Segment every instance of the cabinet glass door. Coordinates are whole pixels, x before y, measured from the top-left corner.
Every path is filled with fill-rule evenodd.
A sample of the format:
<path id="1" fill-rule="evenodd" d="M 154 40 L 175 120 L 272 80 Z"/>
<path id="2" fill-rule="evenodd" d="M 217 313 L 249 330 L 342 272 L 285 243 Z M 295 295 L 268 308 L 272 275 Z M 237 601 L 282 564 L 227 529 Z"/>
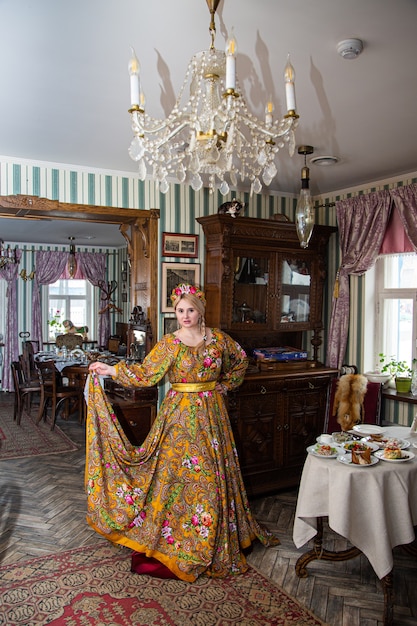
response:
<path id="1" fill-rule="evenodd" d="M 268 300 L 267 296 L 270 277 L 270 260 L 269 255 L 260 255 L 249 257 L 242 251 L 240 254 L 236 251 L 234 258 L 233 299 L 232 325 L 240 325 L 259 324 L 263 325 L 267 324 L 268 312 Z"/>
<path id="2" fill-rule="evenodd" d="M 307 260 L 285 258 L 282 262 L 281 269 L 281 315 L 280 322 L 289 324 L 296 323 L 308 324 L 310 317 L 310 298 L 311 276 L 311 262 Z"/>

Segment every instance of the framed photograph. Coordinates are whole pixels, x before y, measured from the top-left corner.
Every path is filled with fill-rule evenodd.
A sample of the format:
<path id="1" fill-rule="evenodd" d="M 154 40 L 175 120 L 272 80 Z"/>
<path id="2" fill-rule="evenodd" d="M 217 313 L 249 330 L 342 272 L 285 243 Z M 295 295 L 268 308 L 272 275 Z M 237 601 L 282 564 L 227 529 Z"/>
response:
<path id="1" fill-rule="evenodd" d="M 164 320 L 164 327 L 163 331 L 164 335 L 169 334 L 174 332 L 178 329 L 178 325 L 177 318 L 175 317 L 165 317 Z"/>
<path id="2" fill-rule="evenodd" d="M 162 277 L 161 308 L 161 312 L 166 313 L 172 313 L 174 310 L 170 297 L 172 290 L 180 283 L 187 283 L 200 286 L 200 264 L 190 263 L 176 263 L 162 262 Z"/>
<path id="3" fill-rule="evenodd" d="M 177 233 L 170 233 L 164 232 L 162 240 L 162 256 L 170 257 L 198 258 L 198 235 L 183 234 Z"/>

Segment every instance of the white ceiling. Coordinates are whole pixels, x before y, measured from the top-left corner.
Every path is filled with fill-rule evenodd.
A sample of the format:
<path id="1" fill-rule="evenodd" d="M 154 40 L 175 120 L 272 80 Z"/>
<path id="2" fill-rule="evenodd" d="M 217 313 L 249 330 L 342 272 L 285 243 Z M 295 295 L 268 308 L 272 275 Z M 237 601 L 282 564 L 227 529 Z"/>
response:
<path id="1" fill-rule="evenodd" d="M 128 62 L 132 45 L 140 61 L 147 111 L 156 117 L 168 115 L 182 82 L 191 55 L 209 46 L 209 13 L 205 0 L 0 0 L 1 37 L 0 42 L 0 155 L 135 174 L 137 165 L 127 156 L 130 139 Z M 232 26 L 238 42 L 237 73 L 252 111 L 262 118 L 266 101 L 272 97 L 277 114 L 285 114 L 284 68 L 288 52 L 296 72 L 297 109 L 300 117 L 296 143 L 314 145 L 315 155 L 336 155 L 341 161 L 333 167 L 310 166 L 312 194 L 318 195 L 417 170 L 416 126 L 417 78 L 417 4 L 416 0 L 221 0 L 216 16 L 216 46 L 222 49 Z M 291 160 L 284 150 L 278 160 L 278 175 L 270 189 L 297 194 L 303 158 L 296 153 Z M 364 52 L 355 60 L 343 60 L 336 51 L 338 41 L 354 36 L 364 40 Z"/>

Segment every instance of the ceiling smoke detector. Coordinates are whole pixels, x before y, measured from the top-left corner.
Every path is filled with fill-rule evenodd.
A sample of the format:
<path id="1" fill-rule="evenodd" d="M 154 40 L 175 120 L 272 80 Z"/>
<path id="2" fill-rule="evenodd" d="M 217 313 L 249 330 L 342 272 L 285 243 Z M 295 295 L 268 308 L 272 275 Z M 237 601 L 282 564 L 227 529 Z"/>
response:
<path id="1" fill-rule="evenodd" d="M 340 41 L 337 45 L 337 50 L 339 54 L 342 58 L 351 60 L 356 58 L 360 55 L 363 50 L 363 42 L 359 39 L 353 38 Z"/>
<path id="2" fill-rule="evenodd" d="M 314 165 L 323 166 L 329 166 L 334 165 L 339 162 L 339 158 L 335 156 L 327 155 L 322 155 L 324 156 L 319 156 L 313 157 L 310 159 L 310 163 Z"/>

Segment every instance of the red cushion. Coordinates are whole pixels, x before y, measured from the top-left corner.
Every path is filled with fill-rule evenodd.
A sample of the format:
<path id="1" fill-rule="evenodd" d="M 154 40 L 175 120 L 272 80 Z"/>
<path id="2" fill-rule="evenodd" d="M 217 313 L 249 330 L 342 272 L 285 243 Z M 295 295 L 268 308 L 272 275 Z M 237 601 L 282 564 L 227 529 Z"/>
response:
<path id="1" fill-rule="evenodd" d="M 162 563 L 152 557 L 148 557 L 141 553 L 133 552 L 131 560 L 131 571 L 140 574 L 144 574 L 158 578 L 165 579 L 177 579 L 178 577 Z"/>

